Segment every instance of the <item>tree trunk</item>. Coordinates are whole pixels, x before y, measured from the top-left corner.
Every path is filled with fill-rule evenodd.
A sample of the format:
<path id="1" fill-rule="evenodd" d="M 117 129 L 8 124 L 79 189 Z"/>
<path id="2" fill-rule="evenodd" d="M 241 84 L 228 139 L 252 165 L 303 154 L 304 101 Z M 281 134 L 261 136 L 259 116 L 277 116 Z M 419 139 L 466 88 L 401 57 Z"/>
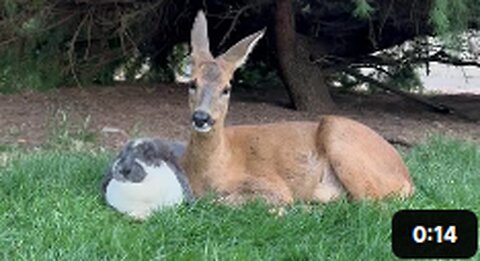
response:
<path id="1" fill-rule="evenodd" d="M 295 30 L 294 17 L 291 0 L 276 0 L 275 23 L 276 44 L 280 70 L 283 80 L 295 109 L 303 111 L 330 112 L 333 109 L 334 105 L 325 81 L 326 77 L 326 72 L 322 70 L 312 62 L 310 60 L 309 46 L 306 40 L 301 38 L 297 37 Z"/>

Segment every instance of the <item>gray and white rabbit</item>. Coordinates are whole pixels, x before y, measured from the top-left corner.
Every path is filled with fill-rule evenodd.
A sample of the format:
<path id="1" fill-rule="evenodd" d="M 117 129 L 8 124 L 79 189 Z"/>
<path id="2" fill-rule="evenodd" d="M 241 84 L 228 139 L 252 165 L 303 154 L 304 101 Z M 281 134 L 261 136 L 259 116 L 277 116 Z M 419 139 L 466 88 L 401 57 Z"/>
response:
<path id="1" fill-rule="evenodd" d="M 167 206 L 173 206 L 183 202 L 191 203 L 194 199 L 188 181 L 183 171 L 179 165 L 178 160 L 185 150 L 185 145 L 177 142 L 148 138 L 143 138 L 130 141 L 125 145 L 123 149 L 113 162 L 102 182 L 102 191 L 107 203 L 119 211 L 137 219 L 143 220 L 150 216 L 153 212 Z"/>

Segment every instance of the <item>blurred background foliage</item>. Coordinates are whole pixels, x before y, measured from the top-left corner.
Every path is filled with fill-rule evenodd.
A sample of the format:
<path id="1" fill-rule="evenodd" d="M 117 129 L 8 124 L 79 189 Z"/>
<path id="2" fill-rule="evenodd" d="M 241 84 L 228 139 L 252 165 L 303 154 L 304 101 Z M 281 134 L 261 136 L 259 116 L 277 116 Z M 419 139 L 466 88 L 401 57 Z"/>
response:
<path id="1" fill-rule="evenodd" d="M 178 46 L 188 42 L 192 22 L 197 10 L 204 9 L 208 13 L 210 36 L 214 55 L 218 54 L 246 35 L 265 26 L 274 28 L 275 0 L 207 0 L 203 1 L 177 0 L 136 1 L 132 0 L 2 0 L 0 10 L 0 92 L 14 92 L 27 89 L 42 90 L 63 86 L 83 86 L 91 84 L 113 85 L 116 78 L 129 82 L 173 82 L 176 65 L 189 50 L 184 48 L 180 52 Z M 420 90 L 421 84 L 415 70 L 427 64 L 432 55 L 447 62 L 460 57 L 466 41 L 480 25 L 480 0 L 388 0 L 384 1 L 358 0 L 324 1 L 318 0 L 293 0 L 297 32 L 320 44 L 323 49 L 321 55 L 312 54 L 312 58 L 330 72 L 330 80 L 340 82 L 345 89 L 354 86 L 341 71 L 346 66 L 352 68 L 374 68 L 370 75 L 394 87 L 409 90 Z M 268 29 L 266 40 L 261 41 L 246 68 L 238 72 L 236 83 L 244 88 L 277 88 L 283 84 L 278 71 L 274 32 Z M 438 56 L 439 51 L 450 56 Z"/>

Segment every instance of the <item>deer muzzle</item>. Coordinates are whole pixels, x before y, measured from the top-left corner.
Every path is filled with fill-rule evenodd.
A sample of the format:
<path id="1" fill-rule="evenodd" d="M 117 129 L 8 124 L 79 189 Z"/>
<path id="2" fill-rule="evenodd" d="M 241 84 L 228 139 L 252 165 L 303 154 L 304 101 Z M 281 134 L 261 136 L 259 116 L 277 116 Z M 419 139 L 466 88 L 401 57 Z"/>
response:
<path id="1" fill-rule="evenodd" d="M 195 130 L 199 132 L 205 133 L 210 131 L 214 123 L 214 121 L 212 117 L 206 112 L 201 110 L 198 110 L 193 113 L 192 118 L 192 125 L 194 129 Z"/>

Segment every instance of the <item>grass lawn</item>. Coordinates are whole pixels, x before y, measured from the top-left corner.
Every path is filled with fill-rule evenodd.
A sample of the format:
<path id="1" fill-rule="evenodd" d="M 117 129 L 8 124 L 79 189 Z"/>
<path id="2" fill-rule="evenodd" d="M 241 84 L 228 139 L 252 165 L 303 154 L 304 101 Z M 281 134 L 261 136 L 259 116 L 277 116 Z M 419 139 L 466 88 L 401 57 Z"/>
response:
<path id="1" fill-rule="evenodd" d="M 190 207 L 184 206 L 160 212 L 144 223 L 135 222 L 106 206 L 99 193 L 99 182 L 112 154 L 76 151 L 44 150 L 24 152 L 6 147 L 0 148 L 0 258 L 7 260 L 96 260 L 101 259 L 154 260 L 287 260 L 396 260 L 391 250 L 390 230 L 392 214 L 401 209 L 468 209 L 480 216 L 480 148 L 473 145 L 443 138 L 432 138 L 429 142 L 413 149 L 405 157 L 417 187 L 417 192 L 414 197 L 404 201 L 392 200 L 381 202 L 349 202 L 345 200 L 327 205 L 318 205 L 308 208 L 299 203 L 288 209 L 283 217 L 270 214 L 267 207 L 259 201 L 238 209 L 215 205 L 204 200 Z M 478 252 L 474 259 L 480 258 Z"/>

